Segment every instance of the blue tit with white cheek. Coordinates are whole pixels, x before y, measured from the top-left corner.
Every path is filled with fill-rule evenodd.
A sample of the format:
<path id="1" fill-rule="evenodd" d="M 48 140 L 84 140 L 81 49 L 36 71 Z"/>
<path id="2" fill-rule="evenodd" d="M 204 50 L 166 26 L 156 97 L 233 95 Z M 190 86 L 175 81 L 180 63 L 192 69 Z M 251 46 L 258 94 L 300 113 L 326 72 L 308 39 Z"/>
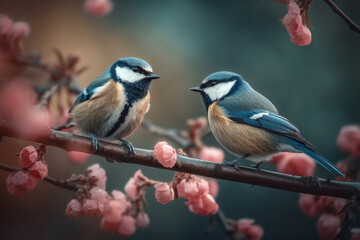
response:
<path id="1" fill-rule="evenodd" d="M 140 124 L 150 105 L 150 96 L 149 89 L 151 81 L 160 77 L 154 74 L 151 66 L 145 61 L 141 59 L 132 57 L 119 59 L 113 64 L 101 75 L 91 82 L 88 87 L 83 90 L 77 98 L 69 113 L 76 126 L 83 132 L 91 136 L 94 151 L 98 150 L 98 138 L 112 140 L 121 140 L 128 149 L 130 153 L 134 154 L 134 149 L 131 143 L 122 139 L 129 136 Z"/>
<path id="2" fill-rule="evenodd" d="M 336 168 L 333 164 L 314 150 L 314 146 L 300 135 L 300 131 L 287 119 L 279 115 L 275 106 L 265 97 L 253 89 L 239 74 L 223 71 L 211 74 L 206 78 L 199 87 L 191 88 L 190 90 L 201 93 L 208 115 L 209 125 L 217 141 L 232 154 L 260 163 L 264 160 L 269 160 L 271 155 L 281 152 L 303 152 L 312 158 L 320 165 L 333 174 L 339 176 L 344 176 L 342 172 Z"/>

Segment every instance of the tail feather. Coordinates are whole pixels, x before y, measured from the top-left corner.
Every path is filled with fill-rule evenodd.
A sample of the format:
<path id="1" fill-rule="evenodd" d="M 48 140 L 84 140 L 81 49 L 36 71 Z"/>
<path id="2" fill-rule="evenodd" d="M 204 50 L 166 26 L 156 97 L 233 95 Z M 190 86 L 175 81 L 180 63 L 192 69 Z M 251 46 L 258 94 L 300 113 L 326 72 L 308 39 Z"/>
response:
<path id="1" fill-rule="evenodd" d="M 330 172 L 335 175 L 344 177 L 344 174 L 338 169 L 329 161 L 324 157 L 320 155 L 320 154 L 309 148 L 304 145 L 302 146 L 298 146 L 298 148 L 297 149 L 303 152 L 307 155 L 314 159 L 317 163 Z"/>

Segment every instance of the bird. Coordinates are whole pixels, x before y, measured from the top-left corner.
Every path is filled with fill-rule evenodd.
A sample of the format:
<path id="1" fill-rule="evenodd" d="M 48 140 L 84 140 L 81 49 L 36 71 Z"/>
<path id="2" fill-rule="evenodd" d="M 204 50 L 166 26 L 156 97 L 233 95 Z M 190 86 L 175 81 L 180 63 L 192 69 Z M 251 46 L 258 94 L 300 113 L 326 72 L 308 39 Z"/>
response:
<path id="1" fill-rule="evenodd" d="M 255 162 L 257 167 L 265 160 L 270 160 L 272 156 L 281 152 L 302 152 L 309 156 L 329 172 L 337 176 L 343 176 L 345 175 L 329 161 L 314 150 L 315 147 L 308 141 L 301 136 L 299 129 L 287 119 L 279 114 L 275 106 L 265 97 L 251 87 L 249 83 L 244 80 L 241 75 L 227 71 L 219 71 L 211 74 L 204 79 L 199 87 L 190 88 L 190 90 L 200 93 L 206 108 L 210 128 L 218 142 L 227 150 L 232 154 L 238 157 L 240 157 L 229 163 L 233 166 L 241 160 L 246 159 Z"/>
<path id="2" fill-rule="evenodd" d="M 140 124 L 144 116 L 150 108 L 150 97 L 149 88 L 152 80 L 160 78 L 160 76 L 153 74 L 153 70 L 149 63 L 141 59 L 133 57 L 120 58 L 114 63 L 102 74 L 93 80 L 79 95 L 69 111 L 70 118 L 79 129 L 84 133 L 90 135 L 93 149 L 96 153 L 99 147 L 98 139 L 111 140 L 120 140 L 124 146 L 128 148 L 130 155 L 135 153 L 133 145 L 124 139 L 133 133 Z"/>

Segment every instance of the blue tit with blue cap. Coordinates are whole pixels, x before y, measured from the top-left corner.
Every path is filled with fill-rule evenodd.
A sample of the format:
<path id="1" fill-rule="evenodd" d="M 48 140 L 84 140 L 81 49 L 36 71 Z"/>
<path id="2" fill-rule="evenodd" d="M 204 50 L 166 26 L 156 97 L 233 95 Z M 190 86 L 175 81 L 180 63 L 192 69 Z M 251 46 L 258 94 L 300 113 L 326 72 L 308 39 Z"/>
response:
<path id="1" fill-rule="evenodd" d="M 212 74 L 205 78 L 199 87 L 191 88 L 190 90 L 201 93 L 208 115 L 209 125 L 215 137 L 220 144 L 231 153 L 241 158 L 235 160 L 236 162 L 244 158 L 259 163 L 265 160 L 271 159 L 271 156 L 279 152 L 302 152 L 306 154 L 331 173 L 337 176 L 344 176 L 344 174 L 339 170 L 329 161 L 314 150 L 314 146 L 300 135 L 300 131 L 287 119 L 279 115 L 275 106 L 265 97 L 256 91 L 239 75 L 233 72 L 221 71 Z"/>
<path id="2" fill-rule="evenodd" d="M 150 96 L 149 89 L 151 81 L 160 77 L 154 74 L 152 68 L 149 63 L 141 59 L 132 57 L 119 59 L 113 64 L 101 75 L 91 82 L 88 87 L 81 92 L 69 112 L 72 119 L 77 127 L 83 132 L 91 136 L 93 149 L 95 152 L 99 147 L 98 139 L 115 140 L 120 140 L 129 149 L 129 153 L 134 154 L 134 149 L 132 144 L 124 139 L 133 133 L 135 129 L 139 126 L 145 114 L 149 110 L 150 102 Z"/>

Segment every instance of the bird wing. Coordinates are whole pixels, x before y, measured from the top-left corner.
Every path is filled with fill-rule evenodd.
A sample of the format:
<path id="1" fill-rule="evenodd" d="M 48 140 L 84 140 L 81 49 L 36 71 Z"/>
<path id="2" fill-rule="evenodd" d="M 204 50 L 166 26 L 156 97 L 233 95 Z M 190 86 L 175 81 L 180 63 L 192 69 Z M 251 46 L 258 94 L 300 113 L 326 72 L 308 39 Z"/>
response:
<path id="1" fill-rule="evenodd" d="M 234 112 L 225 111 L 226 116 L 233 121 L 237 123 L 240 123 L 263 129 L 272 133 L 288 137 L 303 143 L 307 145 L 312 148 L 315 148 L 312 144 L 302 137 L 298 128 L 292 124 L 289 120 L 277 114 L 268 111 L 262 110 L 252 110 L 248 111 Z"/>
<path id="2" fill-rule="evenodd" d="M 70 113 L 74 107 L 79 104 L 90 99 L 99 88 L 104 86 L 111 78 L 111 76 L 109 70 L 107 70 L 107 71 L 98 77 L 90 83 L 88 87 L 83 90 L 79 95 L 75 101 L 74 104 L 69 111 Z"/>

